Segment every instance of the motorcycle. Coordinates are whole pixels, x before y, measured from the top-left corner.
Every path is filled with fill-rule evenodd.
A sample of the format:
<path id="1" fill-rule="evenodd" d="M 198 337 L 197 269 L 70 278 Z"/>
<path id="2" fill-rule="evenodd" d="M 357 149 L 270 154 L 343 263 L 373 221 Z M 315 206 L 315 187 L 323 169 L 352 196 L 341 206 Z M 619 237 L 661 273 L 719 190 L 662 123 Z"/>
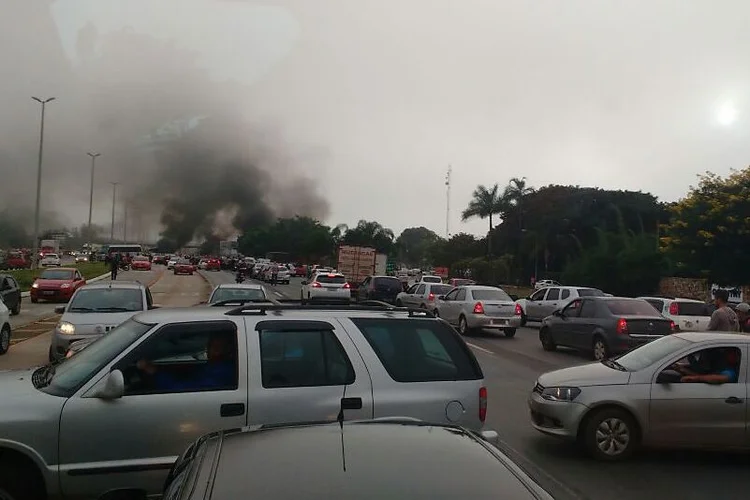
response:
<path id="1" fill-rule="evenodd" d="M 236 283 L 242 283 L 245 281 L 245 277 L 244 274 L 240 273 L 238 273 L 236 277 Z"/>

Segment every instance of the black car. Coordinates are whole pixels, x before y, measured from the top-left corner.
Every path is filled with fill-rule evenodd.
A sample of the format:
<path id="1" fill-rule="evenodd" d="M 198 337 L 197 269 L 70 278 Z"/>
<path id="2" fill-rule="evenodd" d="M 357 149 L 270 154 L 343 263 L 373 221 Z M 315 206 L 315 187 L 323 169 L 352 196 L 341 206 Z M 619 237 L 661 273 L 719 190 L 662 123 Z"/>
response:
<path id="1" fill-rule="evenodd" d="M 232 500 L 249 497 L 247 492 L 256 492 L 258 498 L 275 499 L 398 499 L 402 498 L 425 499 L 486 499 L 490 498 L 552 500 L 551 496 L 510 459 L 477 433 L 458 427 L 428 424 L 414 419 L 393 419 L 269 427 L 211 433 L 196 441 L 174 465 L 165 486 L 164 500 Z"/>
<path id="2" fill-rule="evenodd" d="M 10 311 L 11 315 L 16 315 L 20 313 L 21 307 L 21 291 L 18 283 L 13 276 L 5 274 L 0 274 L 0 295 L 3 301 Z"/>
<path id="3" fill-rule="evenodd" d="M 658 313 L 651 304 L 642 299 L 618 297 L 582 297 L 574 300 L 542 321 L 539 334 L 539 338 L 544 350 L 551 351 L 560 346 L 567 347 L 590 353 L 596 361 L 600 361 L 676 331 L 675 323 Z"/>
<path id="4" fill-rule="evenodd" d="M 366 278 L 358 288 L 356 297 L 358 301 L 375 300 L 395 304 L 398 294 L 403 291 L 402 283 L 398 278 L 390 276 L 372 276 Z"/>

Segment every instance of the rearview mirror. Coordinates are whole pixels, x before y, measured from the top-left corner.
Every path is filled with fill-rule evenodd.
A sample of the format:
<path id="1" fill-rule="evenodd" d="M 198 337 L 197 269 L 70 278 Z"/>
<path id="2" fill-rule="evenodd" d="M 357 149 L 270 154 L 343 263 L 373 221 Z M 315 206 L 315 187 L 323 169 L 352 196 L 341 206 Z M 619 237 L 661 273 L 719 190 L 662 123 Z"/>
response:
<path id="1" fill-rule="evenodd" d="M 109 400 L 121 398 L 124 394 L 124 378 L 123 373 L 119 370 L 113 370 L 108 375 L 103 384 L 101 384 L 95 389 L 91 395 L 94 397 L 102 399 Z"/>
<path id="2" fill-rule="evenodd" d="M 63 314 L 65 311 L 65 307 L 67 306 L 56 306 L 54 310 L 55 314 Z"/>
<path id="3" fill-rule="evenodd" d="M 659 373 L 656 379 L 656 383 L 663 384 L 679 383 L 682 378 L 681 374 L 675 370 L 671 370 L 667 369 Z"/>

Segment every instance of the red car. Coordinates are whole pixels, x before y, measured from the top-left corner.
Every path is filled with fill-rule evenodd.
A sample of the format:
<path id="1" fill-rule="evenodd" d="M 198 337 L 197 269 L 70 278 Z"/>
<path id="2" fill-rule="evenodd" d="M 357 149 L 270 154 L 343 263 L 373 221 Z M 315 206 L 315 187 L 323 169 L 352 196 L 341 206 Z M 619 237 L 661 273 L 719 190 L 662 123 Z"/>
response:
<path id="1" fill-rule="evenodd" d="M 211 271 L 220 271 L 221 269 L 221 262 L 219 259 L 213 258 L 208 258 L 205 264 L 205 269 Z"/>
<path id="2" fill-rule="evenodd" d="M 59 301 L 68 301 L 76 290 L 86 284 L 85 280 L 77 269 L 73 268 L 57 268 L 55 269 L 45 269 L 32 285 L 30 292 L 30 298 L 32 303 L 36 303 L 40 300 Z"/>
<path id="3" fill-rule="evenodd" d="M 187 274 L 192 275 L 196 271 L 195 266 L 192 265 L 189 260 L 185 259 L 180 259 L 175 263 L 174 268 L 174 275 L 183 274 Z"/>
<path id="4" fill-rule="evenodd" d="M 8 269 L 26 269 L 31 267 L 31 261 L 26 254 L 21 252 L 13 251 L 8 253 L 6 260 L 6 265 Z"/>
<path id="5" fill-rule="evenodd" d="M 305 265 L 299 265 L 295 267 L 294 271 L 294 275 L 297 277 L 306 277 L 307 275 L 307 266 Z"/>
<path id="6" fill-rule="evenodd" d="M 131 270 L 140 270 L 149 271 L 152 269 L 152 265 L 148 258 L 144 256 L 137 256 L 132 259 L 131 264 Z"/>

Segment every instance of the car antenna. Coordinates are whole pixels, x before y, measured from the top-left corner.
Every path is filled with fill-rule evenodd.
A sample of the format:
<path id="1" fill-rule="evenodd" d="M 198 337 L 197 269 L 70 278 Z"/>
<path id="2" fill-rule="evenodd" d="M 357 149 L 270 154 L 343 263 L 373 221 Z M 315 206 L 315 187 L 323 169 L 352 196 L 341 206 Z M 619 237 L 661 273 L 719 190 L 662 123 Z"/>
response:
<path id="1" fill-rule="evenodd" d="M 346 394 L 347 387 L 345 384 L 344 386 L 342 398 L 340 402 L 340 410 L 337 417 L 337 420 L 340 426 L 341 451 L 342 457 L 342 467 L 344 472 L 346 472 L 346 467 L 345 446 L 343 425 L 344 423 L 344 407 L 343 402 L 345 398 Z"/>

